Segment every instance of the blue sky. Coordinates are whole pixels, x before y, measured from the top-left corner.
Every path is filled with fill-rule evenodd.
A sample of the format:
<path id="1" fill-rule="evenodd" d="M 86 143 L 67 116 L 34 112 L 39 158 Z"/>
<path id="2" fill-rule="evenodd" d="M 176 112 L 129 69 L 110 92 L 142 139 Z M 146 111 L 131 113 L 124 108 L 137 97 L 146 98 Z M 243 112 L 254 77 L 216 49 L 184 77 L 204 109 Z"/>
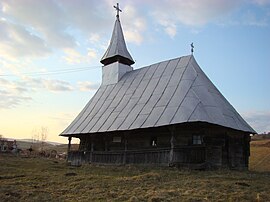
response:
<path id="1" fill-rule="evenodd" d="M 49 130 L 48 139 L 64 143 L 66 139 L 58 136 L 76 116 L 93 95 L 101 82 L 101 66 L 99 62 L 107 47 L 110 39 L 115 19 L 115 11 L 113 7 L 118 1 L 106 0 L 91 1 L 83 0 L 0 0 L 0 133 L 6 137 L 25 138 L 32 138 L 40 127 L 45 127 Z M 270 98 L 269 87 L 270 65 L 270 0 L 162 0 L 156 1 L 152 0 L 122 1 L 118 0 L 123 12 L 119 15 L 129 51 L 136 62 L 133 66 L 137 68 L 165 60 L 190 54 L 190 43 L 194 42 L 195 50 L 194 55 L 198 63 L 212 81 L 235 108 L 258 133 L 270 131 Z"/>

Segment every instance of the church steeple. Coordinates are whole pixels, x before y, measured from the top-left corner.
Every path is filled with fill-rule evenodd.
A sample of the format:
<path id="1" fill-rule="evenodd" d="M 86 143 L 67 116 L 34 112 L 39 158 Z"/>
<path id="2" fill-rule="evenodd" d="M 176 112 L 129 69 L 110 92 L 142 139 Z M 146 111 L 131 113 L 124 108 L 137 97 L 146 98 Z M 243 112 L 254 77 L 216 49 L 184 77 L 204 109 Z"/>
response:
<path id="1" fill-rule="evenodd" d="M 117 6 L 114 6 L 117 12 L 116 19 L 110 43 L 108 48 L 101 60 L 100 62 L 105 65 L 107 65 L 117 62 L 127 65 L 131 65 L 135 63 L 128 51 L 126 46 L 124 37 L 120 21 L 119 16 L 119 11 L 121 12 L 120 7 L 119 9 L 119 5 L 117 2 Z"/>

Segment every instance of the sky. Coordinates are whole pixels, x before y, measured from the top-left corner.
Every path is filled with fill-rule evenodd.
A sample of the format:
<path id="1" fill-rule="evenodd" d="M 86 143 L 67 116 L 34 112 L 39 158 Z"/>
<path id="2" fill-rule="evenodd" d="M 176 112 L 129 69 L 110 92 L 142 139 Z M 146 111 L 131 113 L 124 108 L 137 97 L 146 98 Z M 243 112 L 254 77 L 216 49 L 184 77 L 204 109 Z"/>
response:
<path id="1" fill-rule="evenodd" d="M 113 7 L 118 1 L 121 11 L 120 18 L 127 46 L 130 53 L 135 61 L 134 69 L 140 68 L 158 62 L 190 54 L 190 43 L 194 43 L 194 56 L 202 69 L 226 98 L 252 127 L 259 133 L 270 132 L 270 4 L 270 0 L 131 0 L 4 0 L 0 0 L 0 134 L 8 138 L 22 139 L 35 137 L 44 126 L 48 131 L 47 140 L 52 141 L 67 143 L 67 138 L 59 137 L 60 133 L 69 125 L 95 93 L 101 82 L 101 69 L 102 65 L 99 61 L 105 52 L 111 37 L 116 13 Z"/>

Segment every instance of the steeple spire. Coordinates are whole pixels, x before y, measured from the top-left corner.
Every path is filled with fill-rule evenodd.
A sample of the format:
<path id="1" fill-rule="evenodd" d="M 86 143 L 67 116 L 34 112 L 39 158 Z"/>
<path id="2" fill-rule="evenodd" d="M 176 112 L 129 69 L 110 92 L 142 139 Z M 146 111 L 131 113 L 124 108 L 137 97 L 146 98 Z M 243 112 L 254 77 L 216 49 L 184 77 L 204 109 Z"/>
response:
<path id="1" fill-rule="evenodd" d="M 126 46 L 124 37 L 120 21 L 119 16 L 119 11 L 122 12 L 122 11 L 119 7 L 119 6 L 118 2 L 116 6 L 113 7 L 115 8 L 117 12 L 116 19 L 112 35 L 110 43 L 108 48 L 101 60 L 100 62 L 105 65 L 107 65 L 113 63 L 117 61 L 120 63 L 127 65 L 131 65 L 135 63 L 132 58 L 128 51 Z"/>

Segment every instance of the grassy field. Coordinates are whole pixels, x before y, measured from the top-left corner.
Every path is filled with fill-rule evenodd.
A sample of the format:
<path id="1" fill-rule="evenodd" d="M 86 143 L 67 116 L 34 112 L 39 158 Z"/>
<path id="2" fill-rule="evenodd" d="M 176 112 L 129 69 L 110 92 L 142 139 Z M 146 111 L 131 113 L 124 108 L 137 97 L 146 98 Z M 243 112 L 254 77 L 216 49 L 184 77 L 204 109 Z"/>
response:
<path id="1" fill-rule="evenodd" d="M 198 201 L 270 201 L 270 147 L 265 146 L 263 142 L 261 146 L 252 144 L 251 150 L 250 171 L 241 172 L 224 170 L 214 171 L 199 171 L 179 170 L 175 168 L 132 166 L 101 166 L 85 165 L 79 168 L 67 166 L 64 161 L 36 158 L 25 158 L 4 156 L 0 155 L 0 201 Z"/>
<path id="2" fill-rule="evenodd" d="M 270 139 L 265 139 L 267 140 L 260 140 L 251 142 L 251 149 L 250 166 L 250 170 L 253 171 L 258 171 L 263 172 L 267 171 L 270 172 Z"/>

